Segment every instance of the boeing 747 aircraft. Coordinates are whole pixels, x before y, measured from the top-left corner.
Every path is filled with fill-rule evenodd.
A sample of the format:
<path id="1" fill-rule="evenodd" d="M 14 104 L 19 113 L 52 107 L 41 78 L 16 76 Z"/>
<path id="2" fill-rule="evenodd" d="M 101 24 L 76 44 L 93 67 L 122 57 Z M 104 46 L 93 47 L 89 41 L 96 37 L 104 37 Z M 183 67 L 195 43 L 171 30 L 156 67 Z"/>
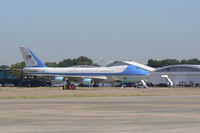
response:
<path id="1" fill-rule="evenodd" d="M 26 73 L 37 76 L 54 76 L 58 78 L 62 77 L 68 79 L 69 81 L 72 80 L 81 81 L 89 84 L 91 83 L 103 81 L 108 80 L 117 81 L 122 79 L 128 81 L 130 77 L 130 79 L 136 78 L 141 81 L 145 77 L 149 76 L 149 73 L 143 69 L 137 66 L 131 65 L 117 66 L 109 67 L 105 67 L 85 68 L 81 68 L 65 67 L 61 68 L 57 67 L 47 67 L 31 50 L 26 47 L 20 47 L 21 52 L 25 62 L 26 66 L 23 70 Z"/>

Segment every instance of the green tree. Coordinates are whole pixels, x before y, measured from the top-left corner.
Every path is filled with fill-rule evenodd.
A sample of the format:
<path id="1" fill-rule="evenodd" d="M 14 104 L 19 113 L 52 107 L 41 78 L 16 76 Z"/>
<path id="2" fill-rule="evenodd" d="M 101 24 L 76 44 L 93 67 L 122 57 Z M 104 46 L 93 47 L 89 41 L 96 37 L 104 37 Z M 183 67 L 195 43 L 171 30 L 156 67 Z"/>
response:
<path id="1" fill-rule="evenodd" d="M 76 61 L 76 65 L 93 65 L 93 61 L 89 58 L 87 57 L 81 56 L 77 58 Z"/>
<path id="2" fill-rule="evenodd" d="M 161 61 L 157 61 L 157 60 L 150 59 L 149 61 L 148 59 L 148 64 L 147 65 L 151 67 L 162 67 Z"/>
<path id="3" fill-rule="evenodd" d="M 0 69 L 8 69 L 10 67 L 6 65 L 2 65 L 1 64 Z"/>
<path id="4" fill-rule="evenodd" d="M 24 78 L 23 68 L 25 67 L 25 63 L 23 62 L 19 62 L 21 63 L 18 63 L 11 65 L 10 70 L 10 74 L 17 76 L 17 78 L 22 79 Z"/>
<path id="5" fill-rule="evenodd" d="M 57 63 L 55 62 L 46 62 L 45 65 L 49 67 L 56 67 L 57 65 Z"/>
<path id="6" fill-rule="evenodd" d="M 60 67 L 65 67 L 74 66 L 75 64 L 73 60 L 69 59 L 64 59 L 63 61 L 59 62 L 57 66 Z"/>
<path id="7" fill-rule="evenodd" d="M 184 59 L 182 60 L 181 60 L 180 64 L 188 64 L 188 60 Z"/>
<path id="8" fill-rule="evenodd" d="M 100 66 L 97 64 L 93 64 L 93 61 L 89 58 L 84 56 L 80 56 L 80 57 L 73 59 L 64 59 L 64 60 L 59 62 L 57 65 L 57 67 L 66 67 L 78 65 L 91 65 Z"/>
<path id="9" fill-rule="evenodd" d="M 199 64 L 199 60 L 195 58 L 191 59 L 189 59 L 187 64 Z"/>
<path id="10" fill-rule="evenodd" d="M 160 64 L 161 64 L 162 68 L 164 66 L 172 65 L 176 65 L 181 63 L 177 60 L 175 59 L 165 59 L 163 60 L 162 60 Z"/>
<path id="11" fill-rule="evenodd" d="M 154 67 L 154 60 L 153 59 L 149 59 L 148 62 L 148 64 L 147 65 L 151 67 Z"/>

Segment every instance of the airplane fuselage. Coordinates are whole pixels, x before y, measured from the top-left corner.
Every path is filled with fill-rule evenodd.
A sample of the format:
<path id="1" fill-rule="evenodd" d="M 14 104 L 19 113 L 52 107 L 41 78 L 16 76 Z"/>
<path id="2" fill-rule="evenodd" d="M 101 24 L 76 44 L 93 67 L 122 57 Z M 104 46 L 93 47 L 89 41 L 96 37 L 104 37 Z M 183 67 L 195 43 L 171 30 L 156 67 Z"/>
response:
<path id="1" fill-rule="evenodd" d="M 75 78 L 79 79 L 79 78 L 91 80 L 100 81 L 104 80 L 108 81 L 110 79 L 117 81 L 121 81 L 131 79 L 130 77 L 132 77 L 136 79 L 142 79 L 149 76 L 149 73 L 136 65 L 112 66 L 114 67 L 105 67 L 85 68 L 81 68 L 67 67 L 63 68 L 53 67 L 48 67 L 29 49 L 25 47 L 20 47 L 21 52 L 25 62 L 26 66 L 23 71 L 31 75 L 40 76 L 49 76 L 60 77 L 58 76 L 65 78 L 75 79 Z"/>
<path id="2" fill-rule="evenodd" d="M 88 68 L 72 68 L 68 67 L 64 68 L 41 67 L 25 67 L 24 70 L 26 72 L 33 75 L 53 76 L 90 76 L 148 76 L 149 74 L 145 71 L 142 69 L 135 67 L 137 66 L 132 66 L 129 65 L 125 66 L 107 67 Z"/>

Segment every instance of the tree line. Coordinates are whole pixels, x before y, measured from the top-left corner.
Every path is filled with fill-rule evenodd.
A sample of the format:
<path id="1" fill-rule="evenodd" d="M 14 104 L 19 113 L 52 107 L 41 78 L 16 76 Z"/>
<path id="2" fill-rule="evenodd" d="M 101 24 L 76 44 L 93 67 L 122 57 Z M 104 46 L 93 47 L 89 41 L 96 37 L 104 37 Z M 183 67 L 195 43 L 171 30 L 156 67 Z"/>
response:
<path id="1" fill-rule="evenodd" d="M 184 59 L 180 61 L 176 59 L 171 59 L 157 60 L 150 59 L 149 58 L 148 63 L 147 65 L 151 67 L 157 68 L 158 67 L 162 67 L 170 65 L 174 65 L 185 64 L 200 65 L 200 60 L 196 59 L 198 58 L 195 58 L 191 59 L 187 59 L 189 60 L 185 59 Z"/>
<path id="2" fill-rule="evenodd" d="M 89 58 L 84 56 L 80 56 L 80 57 L 72 59 L 63 59 L 65 60 L 58 62 L 60 63 L 52 62 L 46 62 L 45 65 L 47 65 L 49 67 L 67 67 L 79 65 L 87 65 L 100 66 L 96 63 L 93 63 L 92 59 Z"/>

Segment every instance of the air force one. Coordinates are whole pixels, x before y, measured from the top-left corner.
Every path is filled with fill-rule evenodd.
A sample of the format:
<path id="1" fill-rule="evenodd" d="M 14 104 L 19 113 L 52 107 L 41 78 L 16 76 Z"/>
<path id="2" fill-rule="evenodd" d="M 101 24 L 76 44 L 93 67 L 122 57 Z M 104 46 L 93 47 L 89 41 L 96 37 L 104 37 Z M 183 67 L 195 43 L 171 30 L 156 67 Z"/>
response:
<path id="1" fill-rule="evenodd" d="M 24 59 L 26 66 L 23 70 L 26 73 L 37 76 L 53 76 L 57 78 L 58 79 L 67 79 L 70 81 L 80 81 L 86 84 L 98 83 L 103 82 L 119 81 L 126 82 L 130 80 L 141 80 L 149 76 L 149 73 L 143 69 L 135 65 L 125 65 L 121 66 L 105 67 L 82 68 L 66 67 L 47 67 L 30 49 L 26 47 L 20 47 L 20 50 Z"/>

